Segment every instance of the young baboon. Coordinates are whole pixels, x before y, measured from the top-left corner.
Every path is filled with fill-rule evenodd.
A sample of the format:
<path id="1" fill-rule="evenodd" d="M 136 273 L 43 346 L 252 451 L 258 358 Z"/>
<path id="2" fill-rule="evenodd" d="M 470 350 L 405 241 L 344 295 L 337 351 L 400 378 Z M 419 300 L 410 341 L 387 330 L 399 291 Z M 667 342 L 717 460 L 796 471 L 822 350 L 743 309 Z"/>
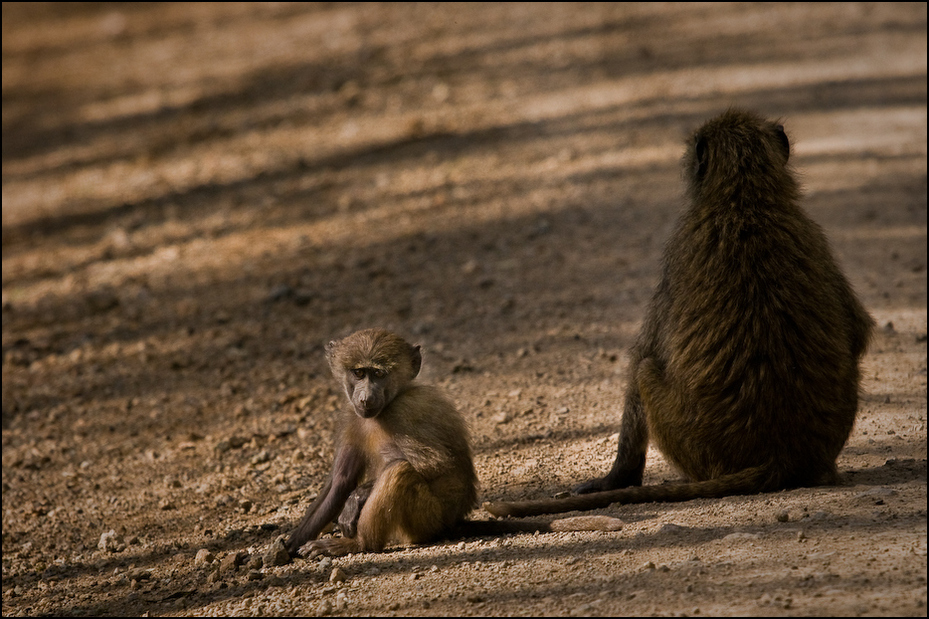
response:
<path id="1" fill-rule="evenodd" d="M 326 355 L 334 376 L 340 382 L 351 405 L 338 444 L 331 476 L 285 544 L 291 556 L 302 553 L 338 555 L 364 551 L 379 551 L 392 542 L 407 544 L 425 543 L 443 537 L 498 534 L 519 531 L 578 530 L 616 530 L 618 521 L 614 519 L 600 521 L 568 519 L 552 522 L 524 522 L 467 521 L 463 518 L 477 505 L 477 482 L 466 424 L 457 409 L 436 388 L 413 383 L 422 365 L 421 350 L 388 331 L 369 328 L 328 344 Z M 344 537 L 321 539 L 315 538 L 337 518 Z"/>
<path id="2" fill-rule="evenodd" d="M 684 161 L 690 203 L 665 248 L 662 275 L 632 353 L 617 455 L 609 474 L 575 489 L 582 495 L 556 500 L 485 504 L 491 514 L 518 516 L 598 508 L 614 503 L 690 500 L 837 482 L 836 459 L 853 427 L 859 396 L 859 364 L 874 325 L 834 260 L 822 229 L 799 208 L 799 187 L 788 164 L 790 145 L 782 126 L 745 111 L 732 109 L 705 123 L 691 139 Z M 649 439 L 689 479 L 689 483 L 641 487 Z"/>

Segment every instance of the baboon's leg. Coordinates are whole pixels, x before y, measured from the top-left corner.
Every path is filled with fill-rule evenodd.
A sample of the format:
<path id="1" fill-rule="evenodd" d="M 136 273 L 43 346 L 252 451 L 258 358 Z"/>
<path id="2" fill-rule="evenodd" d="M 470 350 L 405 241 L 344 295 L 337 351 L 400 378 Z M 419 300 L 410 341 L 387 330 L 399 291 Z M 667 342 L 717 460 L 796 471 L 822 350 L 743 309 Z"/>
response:
<path id="1" fill-rule="evenodd" d="M 353 538 L 330 538 L 317 540 L 311 544 L 311 555 L 324 554 L 335 556 L 359 552 L 377 552 L 382 550 L 390 543 L 395 541 L 407 544 L 422 543 L 433 539 L 444 527 L 442 505 L 423 478 L 406 460 L 399 460 L 386 467 L 376 481 L 357 521 L 357 535 Z"/>
<path id="2" fill-rule="evenodd" d="M 366 550 L 380 550 L 393 540 L 414 544 L 428 541 L 434 538 L 444 526 L 442 503 L 435 495 L 424 478 L 406 460 L 399 460 L 388 466 L 378 479 L 358 522 L 358 536 Z"/>
<path id="3" fill-rule="evenodd" d="M 605 477 L 588 482 L 577 487 L 574 491 L 581 494 L 641 485 L 643 477 L 648 440 L 648 430 L 644 408 L 637 382 L 634 378 L 630 381 L 625 399 L 616 458 L 610 471 Z M 635 367 L 629 370 L 635 373 Z"/>

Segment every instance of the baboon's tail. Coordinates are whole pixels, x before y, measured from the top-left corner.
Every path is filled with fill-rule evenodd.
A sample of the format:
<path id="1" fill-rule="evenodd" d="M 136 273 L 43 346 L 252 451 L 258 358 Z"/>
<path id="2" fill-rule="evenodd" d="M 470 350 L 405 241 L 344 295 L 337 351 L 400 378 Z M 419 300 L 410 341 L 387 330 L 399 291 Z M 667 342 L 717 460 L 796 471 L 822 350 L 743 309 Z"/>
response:
<path id="1" fill-rule="evenodd" d="M 509 516 L 518 517 L 602 508 L 617 503 L 678 502 L 701 498 L 715 498 L 732 495 L 753 494 L 771 489 L 778 484 L 772 483 L 773 477 L 769 467 L 761 466 L 746 469 L 735 473 L 704 481 L 654 486 L 640 486 L 599 492 L 556 499 L 516 502 L 486 502 L 482 507 L 494 516 L 501 517 Z"/>

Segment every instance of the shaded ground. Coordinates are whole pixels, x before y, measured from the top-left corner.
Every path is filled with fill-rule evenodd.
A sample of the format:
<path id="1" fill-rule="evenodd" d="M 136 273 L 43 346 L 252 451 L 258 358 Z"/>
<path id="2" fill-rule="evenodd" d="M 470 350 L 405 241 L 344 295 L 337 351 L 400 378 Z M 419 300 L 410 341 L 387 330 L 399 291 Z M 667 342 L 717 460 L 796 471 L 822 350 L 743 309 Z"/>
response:
<path id="1" fill-rule="evenodd" d="M 913 5 L 557 5 L 3 4 L 3 342 L 3 614 L 376 614 L 421 615 L 675 614 L 926 615 L 926 6 Z M 424 345 L 426 379 L 448 389 L 472 425 L 484 498 L 548 496 L 606 471 L 614 453 L 628 351 L 656 280 L 660 251 L 680 204 L 679 158 L 686 132 L 732 103 L 785 119 L 812 216 L 824 226 L 845 269 L 881 328 L 867 357 L 859 423 L 839 461 L 846 485 L 672 505 L 638 505 L 601 510 L 628 523 L 622 532 L 522 535 L 259 568 L 256 557 L 298 518 L 328 472 L 339 399 L 324 364 L 322 344 L 359 328 L 384 325 Z M 645 482 L 677 479 L 658 453 L 651 453 Z M 252 564 L 229 565 L 240 550 Z"/>

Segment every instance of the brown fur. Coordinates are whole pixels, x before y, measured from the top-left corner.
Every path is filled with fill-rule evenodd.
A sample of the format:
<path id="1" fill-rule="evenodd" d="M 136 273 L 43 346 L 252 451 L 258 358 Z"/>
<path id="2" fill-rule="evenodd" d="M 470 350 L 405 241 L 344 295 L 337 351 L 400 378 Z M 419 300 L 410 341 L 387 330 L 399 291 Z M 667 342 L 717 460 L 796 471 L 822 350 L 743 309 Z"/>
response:
<path id="1" fill-rule="evenodd" d="M 477 482 L 466 423 L 456 408 L 438 389 L 413 382 L 421 366 L 420 346 L 412 346 L 388 330 L 368 329 L 327 345 L 327 357 L 334 376 L 342 384 L 352 408 L 345 421 L 330 479 L 285 544 L 290 554 L 341 554 L 381 550 L 391 543 L 422 544 L 441 538 L 499 534 L 520 531 L 581 530 L 616 530 L 616 519 L 537 522 L 465 521 L 465 517 L 477 504 Z M 316 539 L 337 518 L 344 537 Z"/>
<path id="2" fill-rule="evenodd" d="M 874 325 L 832 257 L 824 232 L 800 209 L 798 185 L 788 165 L 789 142 L 781 126 L 745 111 L 731 110 L 707 122 L 694 134 L 684 160 L 690 204 L 665 248 L 663 273 L 632 354 L 617 456 L 609 475 L 577 488 L 582 496 L 535 502 L 486 504 L 485 508 L 494 515 L 526 515 L 602 507 L 614 503 L 688 500 L 837 482 L 836 459 L 852 429 L 858 405 L 860 364 Z M 649 439 L 692 483 L 640 487 Z"/>
<path id="3" fill-rule="evenodd" d="M 334 376 L 342 384 L 354 410 L 347 417 L 339 444 L 331 479 L 286 544 L 293 556 L 303 544 L 314 539 L 339 514 L 356 489 L 363 494 L 348 517 L 347 528 L 355 528 L 355 536 L 320 540 L 312 543 L 309 552 L 336 554 L 365 551 L 379 551 L 392 542 L 411 544 L 429 542 L 454 526 L 477 504 L 477 482 L 465 422 L 455 407 L 437 389 L 412 383 L 421 365 L 421 351 L 388 331 L 368 329 L 327 345 L 327 357 Z M 356 372 L 369 374 L 360 380 Z"/>

